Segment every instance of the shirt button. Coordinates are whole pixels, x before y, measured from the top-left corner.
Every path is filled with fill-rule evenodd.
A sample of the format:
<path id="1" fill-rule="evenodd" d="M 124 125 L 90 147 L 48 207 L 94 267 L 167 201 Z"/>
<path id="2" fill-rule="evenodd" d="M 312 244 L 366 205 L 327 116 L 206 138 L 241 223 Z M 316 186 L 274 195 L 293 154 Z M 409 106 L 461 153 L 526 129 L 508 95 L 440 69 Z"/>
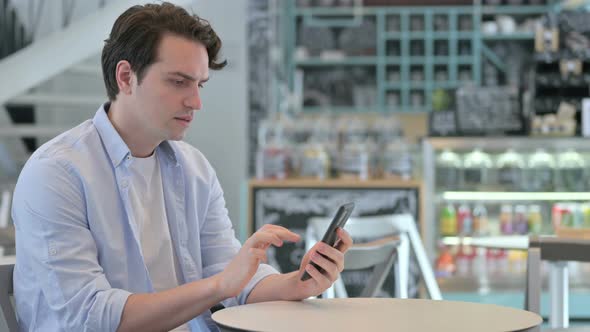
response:
<path id="1" fill-rule="evenodd" d="M 122 180 L 121 182 L 121 186 L 124 188 L 127 188 L 128 186 L 128 180 Z"/>
<path id="2" fill-rule="evenodd" d="M 55 248 L 51 248 L 49 251 L 50 255 L 56 255 L 57 251 Z"/>

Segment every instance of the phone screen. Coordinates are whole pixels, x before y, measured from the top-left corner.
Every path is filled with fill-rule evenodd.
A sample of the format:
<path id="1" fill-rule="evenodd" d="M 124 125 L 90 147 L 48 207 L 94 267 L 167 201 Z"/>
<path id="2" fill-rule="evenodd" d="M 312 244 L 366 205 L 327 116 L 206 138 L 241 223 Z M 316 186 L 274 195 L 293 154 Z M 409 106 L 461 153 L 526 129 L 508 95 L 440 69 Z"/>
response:
<path id="1" fill-rule="evenodd" d="M 344 227 L 354 208 L 354 203 L 350 202 L 352 203 L 347 203 L 340 206 L 324 235 L 321 241 L 331 246 L 335 246 L 337 239 L 337 234 L 336 232 L 337 228 L 342 228 Z M 307 280 L 311 278 L 311 277 L 306 270 L 301 279 L 303 281 Z M 313 262 L 310 263 L 315 267 L 321 272 L 323 272 L 323 269 Z"/>

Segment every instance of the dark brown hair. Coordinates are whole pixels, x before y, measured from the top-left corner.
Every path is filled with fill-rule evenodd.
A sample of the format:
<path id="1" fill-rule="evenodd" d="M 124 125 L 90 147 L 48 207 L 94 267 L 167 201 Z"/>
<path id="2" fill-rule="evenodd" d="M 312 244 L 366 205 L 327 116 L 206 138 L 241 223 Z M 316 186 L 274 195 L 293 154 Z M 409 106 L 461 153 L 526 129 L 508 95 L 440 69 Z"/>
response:
<path id="1" fill-rule="evenodd" d="M 148 67 L 156 61 L 158 46 L 164 34 L 169 33 L 199 42 L 206 47 L 209 59 L 209 68 L 216 70 L 222 69 L 228 61 L 218 62 L 217 57 L 222 44 L 220 39 L 207 21 L 195 15 L 191 15 L 183 8 L 167 2 L 159 4 L 150 4 L 133 6 L 118 17 L 114 24 L 102 51 L 102 66 L 103 76 L 109 100 L 114 101 L 119 91 L 116 79 L 116 66 L 119 61 L 126 60 L 130 63 L 132 71 L 136 73 L 139 85 Z"/>

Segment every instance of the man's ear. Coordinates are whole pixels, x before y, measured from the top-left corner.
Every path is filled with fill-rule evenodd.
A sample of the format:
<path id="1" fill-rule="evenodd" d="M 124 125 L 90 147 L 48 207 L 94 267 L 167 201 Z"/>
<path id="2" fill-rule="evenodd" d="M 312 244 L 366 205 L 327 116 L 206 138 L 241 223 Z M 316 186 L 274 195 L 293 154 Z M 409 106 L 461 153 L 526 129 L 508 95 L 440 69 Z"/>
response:
<path id="1" fill-rule="evenodd" d="M 120 92 L 128 95 L 131 94 L 132 90 L 133 77 L 134 77 L 133 73 L 131 69 L 131 66 L 128 61 L 122 60 L 117 63 L 116 70 L 116 78 L 118 86 Z"/>

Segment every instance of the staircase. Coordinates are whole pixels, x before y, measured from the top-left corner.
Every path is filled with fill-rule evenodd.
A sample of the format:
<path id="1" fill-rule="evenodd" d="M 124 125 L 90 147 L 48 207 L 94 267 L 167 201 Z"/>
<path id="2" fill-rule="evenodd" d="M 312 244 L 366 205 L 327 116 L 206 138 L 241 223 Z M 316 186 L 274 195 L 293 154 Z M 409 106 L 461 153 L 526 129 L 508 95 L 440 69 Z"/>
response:
<path id="1" fill-rule="evenodd" d="M 100 64 L 100 51 L 114 21 L 123 11 L 133 5 L 138 4 L 138 0 L 92 0 L 78 1 L 0 0 L 0 185 L 14 183 L 25 161 L 37 147 L 62 132 L 93 116 L 98 107 L 107 100 Z M 190 0 L 171 1 L 183 6 L 190 4 Z"/>

